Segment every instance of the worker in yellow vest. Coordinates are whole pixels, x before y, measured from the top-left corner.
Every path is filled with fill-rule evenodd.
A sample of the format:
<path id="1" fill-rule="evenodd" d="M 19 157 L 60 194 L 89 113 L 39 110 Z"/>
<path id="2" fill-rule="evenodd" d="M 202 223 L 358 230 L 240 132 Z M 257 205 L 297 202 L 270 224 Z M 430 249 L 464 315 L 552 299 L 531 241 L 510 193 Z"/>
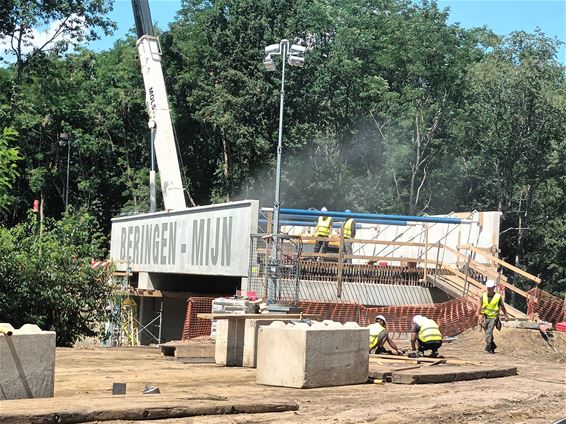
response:
<path id="1" fill-rule="evenodd" d="M 438 324 L 433 320 L 421 315 L 417 315 L 413 317 L 413 326 L 411 340 L 411 345 L 414 352 L 418 346 L 418 351 L 423 357 L 425 351 L 430 350 L 432 351 L 430 357 L 438 357 L 438 349 L 441 347 L 443 340 Z"/>
<path id="2" fill-rule="evenodd" d="M 368 326 L 370 331 L 369 340 L 369 348 L 370 354 L 373 353 L 377 354 L 385 352 L 384 345 L 386 341 L 398 356 L 401 353 L 395 343 L 389 338 L 388 333 L 386 329 L 386 318 L 382 315 L 378 315 L 375 319 L 374 323 Z"/>
<path id="3" fill-rule="evenodd" d="M 499 317 L 500 309 L 504 314 L 505 319 L 508 319 L 508 315 L 502 298 L 501 294 L 495 292 L 495 281 L 488 279 L 486 282 L 486 286 L 487 292 L 484 292 L 480 298 L 480 300 L 477 312 L 478 322 L 482 327 L 485 332 L 485 339 L 486 343 L 485 352 L 494 354 L 497 347 L 493 339 L 493 332 L 495 327 L 501 330 L 501 323 Z"/>
<path id="4" fill-rule="evenodd" d="M 315 230 L 315 237 L 329 237 L 332 227 L 333 222 L 332 217 L 324 216 L 319 216 Z M 317 240 L 314 247 L 314 253 L 326 253 L 328 245 L 328 241 Z M 320 212 L 326 212 L 328 208 L 322 207 Z"/>
<path id="5" fill-rule="evenodd" d="M 356 229 L 356 223 L 354 219 L 350 217 L 345 220 L 342 226 L 342 233 L 344 241 L 344 246 L 345 254 L 351 256 L 353 253 L 352 242 L 355 237 Z M 345 259 L 347 263 L 352 263 L 352 259 L 353 258 L 349 257 Z M 348 208 L 344 212 L 349 214 L 353 213 Z"/>

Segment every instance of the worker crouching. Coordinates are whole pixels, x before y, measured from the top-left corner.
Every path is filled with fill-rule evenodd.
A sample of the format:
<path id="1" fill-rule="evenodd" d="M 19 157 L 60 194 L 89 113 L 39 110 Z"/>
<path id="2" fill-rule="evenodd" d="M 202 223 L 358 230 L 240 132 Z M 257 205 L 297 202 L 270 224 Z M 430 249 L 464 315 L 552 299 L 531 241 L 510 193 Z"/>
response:
<path id="1" fill-rule="evenodd" d="M 370 333 L 369 338 L 369 348 L 370 354 L 373 353 L 377 354 L 382 353 L 393 353 L 400 355 L 401 353 L 395 343 L 389 338 L 386 328 L 386 320 L 383 315 L 379 315 L 375 318 L 375 322 L 369 326 Z M 389 352 L 383 348 L 386 341 L 393 350 L 393 352 Z"/>
<path id="2" fill-rule="evenodd" d="M 419 354 L 424 356 L 424 351 L 431 350 L 430 357 L 437 357 L 439 348 L 441 347 L 443 338 L 438 325 L 435 321 L 424 316 L 416 315 L 413 319 L 413 326 L 411 338 L 411 342 L 412 350 L 414 351 L 418 349 Z"/>

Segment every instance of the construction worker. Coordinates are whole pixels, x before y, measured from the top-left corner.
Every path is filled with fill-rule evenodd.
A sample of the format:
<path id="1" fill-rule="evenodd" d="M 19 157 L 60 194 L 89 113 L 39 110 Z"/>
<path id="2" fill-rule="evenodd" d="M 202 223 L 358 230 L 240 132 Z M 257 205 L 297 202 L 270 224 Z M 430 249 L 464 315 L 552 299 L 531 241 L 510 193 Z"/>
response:
<path id="1" fill-rule="evenodd" d="M 354 219 L 350 217 L 345 220 L 342 226 L 342 234 L 344 241 L 344 247 L 346 255 L 353 255 L 352 240 L 355 238 L 356 228 L 355 229 L 356 224 Z M 346 263 L 352 263 L 352 258 L 350 257 L 346 259 Z M 353 213 L 348 208 L 344 212 L 349 214 Z"/>
<path id="2" fill-rule="evenodd" d="M 486 286 L 487 292 L 484 292 L 480 298 L 480 302 L 477 310 L 478 322 L 482 327 L 485 332 L 485 339 L 486 343 L 485 352 L 494 354 L 497 347 L 493 339 L 493 331 L 496 326 L 499 330 L 501 327 L 501 323 L 499 319 L 499 314 L 500 310 L 503 311 L 505 319 L 509 319 L 501 294 L 495 292 L 495 287 L 496 285 L 494 280 L 488 279 L 486 282 Z"/>
<path id="3" fill-rule="evenodd" d="M 319 216 L 315 230 L 315 237 L 329 237 L 331 230 L 333 222 L 332 217 L 324 216 Z M 317 240 L 314 247 L 314 253 L 326 253 L 328 245 L 328 240 L 323 241 L 321 240 Z M 328 208 L 322 207 L 320 212 L 326 212 Z"/>
<path id="4" fill-rule="evenodd" d="M 443 338 L 437 323 L 433 320 L 421 315 L 415 315 L 413 318 L 413 326 L 411 340 L 412 351 L 417 350 L 417 343 L 418 345 L 418 353 L 424 356 L 424 352 L 427 350 L 432 350 L 430 357 L 438 357 L 438 349 L 441 347 Z"/>
<path id="5" fill-rule="evenodd" d="M 370 331 L 369 340 L 369 352 L 377 354 L 382 353 L 387 351 L 383 347 L 386 341 L 398 356 L 401 353 L 395 343 L 390 339 L 386 330 L 386 320 L 383 315 L 379 315 L 375 317 L 375 322 L 368 327 Z"/>

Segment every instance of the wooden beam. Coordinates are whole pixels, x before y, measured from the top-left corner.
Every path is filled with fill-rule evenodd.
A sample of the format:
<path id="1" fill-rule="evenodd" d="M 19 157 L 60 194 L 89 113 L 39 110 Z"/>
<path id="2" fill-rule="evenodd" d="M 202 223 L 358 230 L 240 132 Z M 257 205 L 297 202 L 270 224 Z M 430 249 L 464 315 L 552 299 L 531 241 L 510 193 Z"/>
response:
<path id="1" fill-rule="evenodd" d="M 524 277 L 533 281 L 537 284 L 539 284 L 543 281 L 540 278 L 535 276 L 500 259 L 474 246 L 468 245 L 463 245 L 458 247 L 460 248 L 470 250 L 479 254 L 480 254 L 494 262 L 506 268 L 523 276 Z"/>
<path id="2" fill-rule="evenodd" d="M 299 410 L 299 405 L 295 402 L 251 402 L 237 403 L 225 401 L 202 402 L 194 402 L 178 401 L 177 403 L 165 402 L 161 405 L 143 406 L 130 406 L 126 398 L 122 397 L 124 401 L 122 407 L 93 408 L 75 409 L 71 407 L 67 409 L 36 412 L 28 411 L 0 412 L 0 423 L 19 422 L 38 422 L 77 423 L 110 421 L 151 420 L 171 418 L 178 418 L 208 415 L 218 415 L 246 413 L 251 414 L 258 413 L 294 411 Z"/>
<path id="3" fill-rule="evenodd" d="M 457 381 L 461 381 L 474 380 L 486 378 L 493 378 L 517 375 L 517 367 L 501 366 L 472 367 L 468 368 L 445 366 L 447 367 L 422 368 L 414 370 L 393 372 L 391 379 L 392 383 L 401 384 L 420 384 L 443 383 Z"/>

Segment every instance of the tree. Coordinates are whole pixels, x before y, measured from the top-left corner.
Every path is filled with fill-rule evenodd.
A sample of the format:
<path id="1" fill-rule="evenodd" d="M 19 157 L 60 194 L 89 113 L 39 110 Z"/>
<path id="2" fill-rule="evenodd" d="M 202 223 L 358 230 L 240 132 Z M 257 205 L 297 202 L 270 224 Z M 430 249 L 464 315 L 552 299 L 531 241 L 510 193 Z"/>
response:
<path id="1" fill-rule="evenodd" d="M 566 111 L 565 70 L 556 60 L 557 43 L 540 33 L 531 34 L 517 32 L 508 37 L 481 61 L 472 67 L 466 97 L 467 101 L 454 129 L 459 141 L 463 174 L 461 202 L 464 208 L 500 210 L 503 214 L 501 244 L 504 257 L 519 266 L 527 266 L 532 272 L 545 274 L 550 281 L 554 279 L 551 269 L 559 267 L 559 280 L 564 280 L 563 259 L 559 259 L 562 246 L 549 240 L 561 229 L 564 214 L 561 210 L 563 183 L 561 176 L 566 169 L 560 160 L 566 136 L 566 128 L 563 117 Z M 544 254 L 558 261 L 552 267 L 543 257 L 535 241 L 550 248 Z M 525 250 L 528 245 L 538 253 L 527 256 L 540 263 L 525 263 Z"/>
<path id="2" fill-rule="evenodd" d="M 18 174 L 16 162 L 22 159 L 17 148 L 10 147 L 10 143 L 15 140 L 17 136 L 17 132 L 10 128 L 5 128 L 0 136 L 0 211 L 6 212 L 12 200 L 12 196 L 10 192 L 14 181 L 19 174 Z"/>
<path id="3" fill-rule="evenodd" d="M 70 346 L 81 337 L 96 335 L 105 319 L 105 308 L 111 294 L 111 288 L 108 284 L 109 269 L 91 269 L 91 259 L 104 257 L 104 251 L 101 247 L 105 240 L 91 216 L 82 211 L 66 215 L 61 221 L 46 220 L 44 230 L 40 233 L 34 216 L 10 229 L 0 228 L 0 321 L 10 323 L 17 328 L 26 323 L 36 324 L 44 330 L 56 331 L 57 346 Z"/>

